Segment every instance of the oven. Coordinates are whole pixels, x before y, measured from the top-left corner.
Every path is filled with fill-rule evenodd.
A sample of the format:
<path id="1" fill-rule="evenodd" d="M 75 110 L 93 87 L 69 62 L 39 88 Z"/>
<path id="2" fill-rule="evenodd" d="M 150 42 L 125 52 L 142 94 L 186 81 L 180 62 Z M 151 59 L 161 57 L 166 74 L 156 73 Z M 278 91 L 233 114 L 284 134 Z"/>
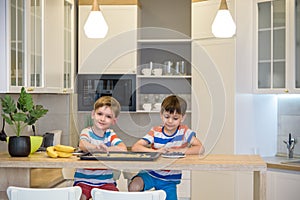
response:
<path id="1" fill-rule="evenodd" d="M 121 106 L 121 111 L 136 111 L 136 74 L 104 74 L 100 75 L 88 74 L 79 74 L 77 81 L 78 105 L 78 111 L 92 111 L 94 103 L 99 97 L 104 96 L 111 96 L 118 100 Z"/>

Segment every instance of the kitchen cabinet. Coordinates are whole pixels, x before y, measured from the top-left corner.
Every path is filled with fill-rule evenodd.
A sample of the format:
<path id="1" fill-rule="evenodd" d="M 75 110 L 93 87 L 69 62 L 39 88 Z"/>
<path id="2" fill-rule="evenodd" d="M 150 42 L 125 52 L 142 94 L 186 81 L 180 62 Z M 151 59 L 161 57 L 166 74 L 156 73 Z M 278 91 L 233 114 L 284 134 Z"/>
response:
<path id="1" fill-rule="evenodd" d="M 235 90 L 234 86 L 235 80 L 234 74 L 235 68 L 235 38 L 229 39 L 204 39 L 194 40 L 192 46 L 192 61 L 193 65 L 192 72 L 192 105 L 191 109 L 192 129 L 197 131 L 197 136 L 204 144 L 206 153 L 225 154 L 234 154 L 234 123 L 235 115 L 234 111 L 235 105 Z M 198 199 L 200 195 L 204 199 L 225 199 L 233 199 L 237 193 L 234 189 L 235 185 L 235 174 L 230 172 L 226 173 L 199 172 L 193 171 L 191 175 L 192 179 L 192 199 Z M 216 189 L 216 184 L 226 186 L 217 193 L 212 192 Z M 210 180 L 209 183 L 201 180 Z"/>
<path id="2" fill-rule="evenodd" d="M 76 45 L 77 44 L 75 37 L 78 34 L 75 34 L 76 26 L 76 16 L 75 18 L 76 13 L 75 10 L 76 6 L 74 2 L 74 0 L 65 0 L 64 3 L 64 60 L 63 81 L 63 92 L 72 93 L 74 90 L 75 63 Z"/>
<path id="3" fill-rule="evenodd" d="M 1 19 L 1 41 L 3 44 L 3 59 L 1 59 L 1 71 L 5 72 L 1 74 L 1 92 L 19 92 L 22 86 L 26 87 L 29 92 L 44 93 L 59 93 L 64 92 L 63 86 L 64 66 L 65 55 L 63 50 L 69 48 L 74 44 L 74 40 L 69 41 L 69 43 L 64 43 L 64 31 L 65 11 L 69 11 L 68 17 L 72 18 L 74 24 L 74 4 L 73 0 L 67 0 L 63 1 L 57 0 L 37 0 L 33 1 L 25 0 L 20 1 L 16 0 L 7 0 L 0 2 L 3 4 L 0 9 L 3 16 Z M 74 68 L 74 59 L 69 59 L 70 63 Z M 68 3 L 71 5 L 67 10 L 65 5 Z"/>
<path id="4" fill-rule="evenodd" d="M 191 41 L 190 37 L 191 27 L 191 2 L 187 0 L 177 0 L 176 2 L 168 0 L 160 1 L 154 1 L 140 0 L 141 7 L 140 18 L 140 27 L 138 37 L 138 45 L 137 68 L 136 72 L 137 74 L 137 112 L 159 112 L 161 103 L 164 98 L 171 94 L 177 94 L 184 98 L 188 104 L 188 110 L 190 110 L 191 94 Z M 172 12 L 165 12 L 171 8 Z M 151 107 L 146 106 L 147 104 Z"/>
<path id="5" fill-rule="evenodd" d="M 268 169 L 267 174 L 267 192 L 266 197 L 267 195 L 267 200 L 280 200 L 284 199 L 293 200 L 298 200 L 300 195 L 299 187 L 300 181 L 300 174 L 295 171 L 277 170 Z"/>
<path id="6" fill-rule="evenodd" d="M 73 83 L 74 78 L 75 62 L 75 12 L 76 8 L 74 0 L 45 0 L 44 29 L 44 69 L 43 73 L 44 77 L 45 92 L 54 93 L 68 93 L 73 92 L 74 88 Z"/>
<path id="7" fill-rule="evenodd" d="M 3 13 L 3 17 L 1 19 L 1 39 L 3 42 L 3 59 L 1 59 L 1 69 L 6 73 L 1 73 L 1 81 L 4 80 L 1 84 L 1 92 L 19 92 L 20 86 L 41 86 L 41 76 L 42 67 L 41 63 L 42 61 L 41 56 L 43 52 L 41 51 L 42 37 L 41 38 L 42 17 L 41 13 L 42 5 L 35 2 L 25 1 L 26 0 L 18 1 L 14 0 L 10 1 L 2 1 L 1 9 L 1 13 Z M 34 37 L 34 42 L 26 42 L 32 40 Z M 31 34 L 26 34 L 30 32 Z"/>
<path id="8" fill-rule="evenodd" d="M 281 0 L 275 1 L 266 0 L 262 1 L 256 1 L 255 9 L 256 17 L 255 25 L 256 29 L 254 34 L 255 38 L 255 51 L 254 56 L 255 66 L 253 87 L 255 93 L 299 93 L 300 81 L 299 83 L 300 75 L 299 71 L 300 65 L 298 55 L 299 53 L 299 45 L 297 41 L 299 40 L 299 16 L 300 13 L 298 0 L 294 1 Z"/>
<path id="9" fill-rule="evenodd" d="M 105 38 L 101 39 L 91 39 L 86 37 L 83 30 L 85 22 L 91 10 L 91 5 L 79 5 L 79 20 L 78 22 L 79 26 L 78 31 L 79 29 L 78 67 L 78 74 L 120 74 L 135 73 L 136 62 L 137 30 L 138 18 L 138 13 L 140 9 L 138 5 L 100 5 L 101 11 L 108 25 L 108 32 Z"/>

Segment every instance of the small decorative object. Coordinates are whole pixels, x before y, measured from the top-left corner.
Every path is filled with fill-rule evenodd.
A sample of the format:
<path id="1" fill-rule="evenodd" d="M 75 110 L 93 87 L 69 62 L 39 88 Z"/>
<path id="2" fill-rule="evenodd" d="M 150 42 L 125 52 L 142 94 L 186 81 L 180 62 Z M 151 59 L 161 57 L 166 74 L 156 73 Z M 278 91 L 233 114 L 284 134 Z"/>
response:
<path id="1" fill-rule="evenodd" d="M 13 98 L 9 95 L 5 95 L 5 97 L 1 98 L 2 112 L 2 116 L 6 123 L 10 125 L 14 130 L 16 135 L 8 138 L 8 150 L 10 155 L 14 157 L 24 157 L 28 156 L 31 151 L 31 142 L 30 136 L 20 136 L 25 127 L 34 125 L 37 120 L 45 115 L 49 111 L 41 105 L 34 105 L 33 100 L 31 94 L 27 93 L 24 87 L 22 87 L 20 95 L 16 104 Z"/>

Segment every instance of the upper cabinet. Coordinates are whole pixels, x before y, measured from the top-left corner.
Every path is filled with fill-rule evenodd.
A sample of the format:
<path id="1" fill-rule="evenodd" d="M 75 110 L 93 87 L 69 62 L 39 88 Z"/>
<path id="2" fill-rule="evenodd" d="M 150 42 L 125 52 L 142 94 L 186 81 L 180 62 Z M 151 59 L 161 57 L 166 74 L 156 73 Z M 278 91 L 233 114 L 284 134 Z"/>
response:
<path id="1" fill-rule="evenodd" d="M 78 66 L 78 74 L 118 74 L 135 73 L 136 61 L 137 32 L 139 5 L 133 1 L 125 5 L 121 3 L 128 3 L 128 1 L 118 2 L 122 5 L 113 4 L 113 0 L 110 5 L 104 5 L 99 3 L 100 9 L 108 25 L 108 32 L 105 38 L 101 39 L 93 39 L 87 38 L 84 32 L 84 25 L 92 8 L 92 4 L 86 4 L 86 1 L 79 1 L 79 19 L 78 23 L 79 25 L 78 32 L 79 30 Z"/>
<path id="2" fill-rule="evenodd" d="M 66 50 L 72 49 L 75 42 L 74 37 L 69 35 L 74 34 L 74 12 L 75 8 L 73 0 L 36 0 L 32 1 L 28 0 L 7 0 L 1 2 L 1 24 L 1 30 L 0 34 L 2 46 L 1 52 L 2 60 L 1 58 L 0 69 L 5 73 L 1 73 L 1 92 L 19 92 L 21 87 L 26 87 L 28 91 L 32 92 L 51 93 L 63 93 L 73 89 L 71 84 L 64 84 L 64 75 L 68 69 L 65 68 L 65 60 L 68 60 L 70 66 L 74 69 L 74 51 L 71 53 L 66 53 Z M 73 30 L 69 34 L 64 31 L 67 26 Z M 66 23 L 66 21 L 72 21 L 72 25 Z M 71 41 L 67 39 L 71 37 Z"/>
<path id="3" fill-rule="evenodd" d="M 286 80 L 288 70 L 287 66 L 291 67 L 288 63 L 289 61 L 288 56 L 289 56 L 288 52 L 289 48 L 287 48 L 289 44 L 288 39 L 290 38 L 288 34 L 289 28 L 289 18 L 286 14 L 288 8 L 286 0 L 279 0 L 277 1 L 258 1 L 256 6 L 257 12 L 257 21 L 256 28 L 257 32 L 256 34 L 257 38 L 256 42 L 257 50 L 255 56 L 257 56 L 256 63 L 257 68 L 256 69 L 257 78 L 255 80 L 255 90 L 264 92 L 269 91 L 281 93 L 286 91 L 288 91 L 288 84 Z"/>
<path id="4" fill-rule="evenodd" d="M 300 24 L 299 19 L 300 12 L 299 7 L 299 0 L 292 1 L 284 0 L 278 0 L 274 1 L 266 0 L 261 0 L 256 2 L 255 9 L 256 9 L 255 38 L 255 51 L 254 56 L 255 65 L 254 92 L 261 93 L 298 93 L 300 85 L 300 64 L 298 56 L 299 52 L 299 28 Z"/>

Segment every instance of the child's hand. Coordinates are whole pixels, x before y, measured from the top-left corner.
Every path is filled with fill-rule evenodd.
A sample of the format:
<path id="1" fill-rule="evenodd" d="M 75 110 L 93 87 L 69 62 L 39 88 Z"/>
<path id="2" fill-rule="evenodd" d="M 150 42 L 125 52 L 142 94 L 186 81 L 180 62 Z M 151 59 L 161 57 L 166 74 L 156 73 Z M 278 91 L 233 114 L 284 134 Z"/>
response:
<path id="1" fill-rule="evenodd" d="M 168 152 L 168 148 L 163 147 L 159 149 L 158 148 L 157 152 L 162 153 L 167 153 Z"/>
<path id="2" fill-rule="evenodd" d="M 108 151 L 108 147 L 104 144 L 98 144 L 100 145 L 96 146 L 96 149 L 102 151 L 107 152 Z"/>

